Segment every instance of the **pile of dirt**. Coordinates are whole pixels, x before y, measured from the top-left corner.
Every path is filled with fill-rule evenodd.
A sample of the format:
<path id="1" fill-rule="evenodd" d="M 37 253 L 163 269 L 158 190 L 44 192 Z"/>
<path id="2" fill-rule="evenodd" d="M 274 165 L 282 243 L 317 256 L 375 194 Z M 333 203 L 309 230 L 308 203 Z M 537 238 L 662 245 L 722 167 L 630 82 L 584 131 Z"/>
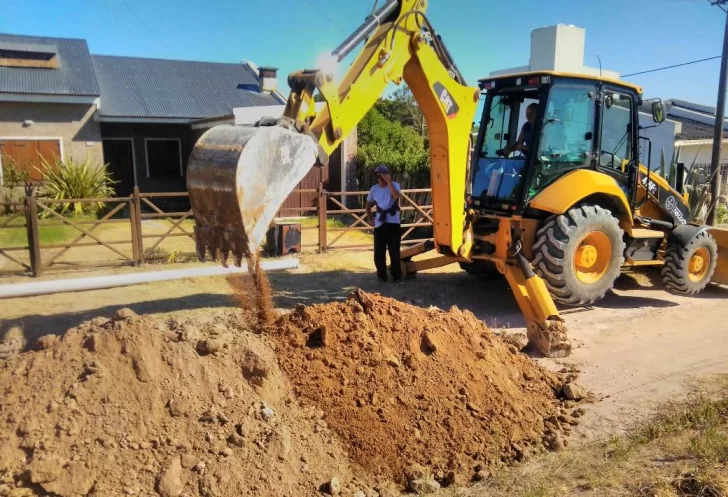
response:
<path id="1" fill-rule="evenodd" d="M 291 382 L 298 398 L 323 410 L 325 424 L 342 438 L 352 459 L 373 474 L 388 477 L 402 484 L 423 479 L 446 485 L 484 478 L 497 465 L 522 460 L 537 451 L 548 449 L 559 450 L 567 443 L 562 434 L 569 433 L 583 411 L 576 408 L 575 402 L 563 398 L 564 391 L 577 400 L 585 395 L 571 383 L 562 389 L 564 377 L 547 371 L 493 333 L 471 313 L 454 307 L 446 312 L 437 308 L 423 309 L 375 294 L 368 294 L 357 289 L 346 301 L 308 307 L 300 306 L 267 330 L 277 343 L 280 366 Z"/>
<path id="2" fill-rule="evenodd" d="M 22 353 L 0 363 L 0 496 L 22 497 L 39 495 L 68 496 L 160 495 L 164 497 L 295 496 L 320 495 L 319 488 L 337 476 L 343 495 L 373 495 L 356 479 L 339 442 L 322 423 L 323 411 L 302 408 L 293 398 L 267 339 L 241 329 L 240 323 L 254 318 L 237 311 L 187 322 L 161 321 L 139 316 L 127 309 L 117 312 L 113 319 L 99 318 L 68 331 L 62 338 L 50 335 L 39 340 L 37 350 Z"/>

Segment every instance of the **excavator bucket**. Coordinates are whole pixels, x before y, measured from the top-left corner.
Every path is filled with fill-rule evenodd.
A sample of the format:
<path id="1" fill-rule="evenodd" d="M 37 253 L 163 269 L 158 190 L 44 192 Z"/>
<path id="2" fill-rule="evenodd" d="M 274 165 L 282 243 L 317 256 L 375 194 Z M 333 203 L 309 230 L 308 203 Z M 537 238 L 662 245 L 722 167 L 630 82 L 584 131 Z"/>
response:
<path id="1" fill-rule="evenodd" d="M 724 285 L 728 285 L 728 229 L 722 228 L 709 228 L 708 230 L 715 240 L 718 245 L 718 259 L 712 282 Z"/>
<path id="2" fill-rule="evenodd" d="M 225 267 L 231 253 L 236 266 L 240 267 L 243 257 L 255 257 L 269 227 L 288 195 L 316 163 L 318 147 L 312 137 L 277 126 L 250 127 L 246 126 L 220 125 L 209 130 L 200 137 L 191 154 L 188 166 L 187 186 L 195 221 L 194 235 L 199 259 L 203 260 L 208 252 L 213 260 L 222 262 Z"/>

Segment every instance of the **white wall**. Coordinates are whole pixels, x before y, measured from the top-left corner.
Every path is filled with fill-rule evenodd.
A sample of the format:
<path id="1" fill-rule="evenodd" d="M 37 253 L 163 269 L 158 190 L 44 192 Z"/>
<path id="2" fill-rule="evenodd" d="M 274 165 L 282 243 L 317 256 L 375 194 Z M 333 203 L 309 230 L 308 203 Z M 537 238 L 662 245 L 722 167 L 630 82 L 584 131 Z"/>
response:
<path id="1" fill-rule="evenodd" d="M 703 142 L 694 144 L 686 144 L 683 142 L 679 146 L 680 150 L 679 161 L 685 164 L 686 168 L 690 168 L 693 163 L 700 164 L 710 164 L 712 159 L 712 142 L 707 140 Z M 724 141 L 721 148 L 721 163 L 728 162 L 728 141 Z"/>
<path id="2" fill-rule="evenodd" d="M 681 124 L 670 120 L 666 120 L 656 128 L 645 129 L 640 132 L 640 136 L 644 136 L 650 139 L 652 144 L 651 166 L 653 170 L 659 169 L 660 165 L 662 151 L 664 150 L 666 166 L 666 174 L 668 173 L 672 160 L 676 135 L 681 131 Z M 647 165 L 649 145 L 646 141 L 640 139 L 640 160 L 642 164 Z M 652 126 L 655 124 L 651 114 L 639 113 L 639 122 L 641 126 Z"/>

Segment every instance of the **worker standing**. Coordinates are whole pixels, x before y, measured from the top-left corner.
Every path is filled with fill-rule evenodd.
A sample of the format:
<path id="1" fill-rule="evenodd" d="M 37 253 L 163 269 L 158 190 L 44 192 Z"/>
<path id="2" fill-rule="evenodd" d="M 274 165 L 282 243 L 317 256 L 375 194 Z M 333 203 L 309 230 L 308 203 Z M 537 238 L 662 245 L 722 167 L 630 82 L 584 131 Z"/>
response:
<path id="1" fill-rule="evenodd" d="M 400 231 L 400 209 L 399 205 L 400 187 L 398 183 L 393 181 L 388 168 L 382 164 L 375 169 L 377 182 L 370 190 L 367 198 L 366 209 L 368 222 L 374 225 L 374 261 L 379 281 L 387 282 L 386 252 L 389 252 L 391 266 L 390 270 L 394 282 L 398 284 L 401 280 L 400 249 L 401 236 Z"/>

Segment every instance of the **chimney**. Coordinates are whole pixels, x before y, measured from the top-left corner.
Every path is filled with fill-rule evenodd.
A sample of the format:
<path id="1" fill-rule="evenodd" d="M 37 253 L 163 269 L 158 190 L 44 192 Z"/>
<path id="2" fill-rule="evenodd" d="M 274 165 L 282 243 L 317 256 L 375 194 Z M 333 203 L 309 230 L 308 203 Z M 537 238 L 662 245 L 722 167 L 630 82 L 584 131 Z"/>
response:
<path id="1" fill-rule="evenodd" d="M 278 68 L 268 67 L 260 67 L 258 70 L 260 89 L 261 91 L 271 93 L 277 91 L 277 72 Z"/>

